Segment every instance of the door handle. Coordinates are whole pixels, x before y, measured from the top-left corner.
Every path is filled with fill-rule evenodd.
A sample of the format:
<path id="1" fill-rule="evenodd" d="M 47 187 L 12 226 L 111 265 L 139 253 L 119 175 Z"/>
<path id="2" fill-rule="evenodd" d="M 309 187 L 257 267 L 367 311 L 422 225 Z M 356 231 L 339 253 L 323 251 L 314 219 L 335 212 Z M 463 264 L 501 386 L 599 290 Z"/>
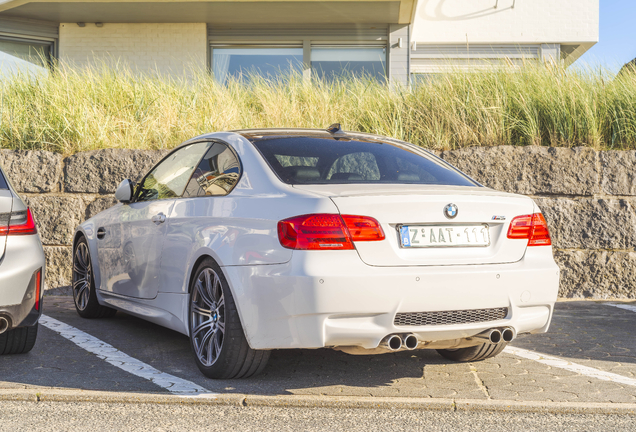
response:
<path id="1" fill-rule="evenodd" d="M 97 231 L 97 238 L 99 239 L 103 239 L 105 237 L 106 233 L 105 229 L 103 227 L 99 227 Z"/>
<path id="2" fill-rule="evenodd" d="M 163 213 L 159 213 L 159 214 L 152 216 L 151 221 L 157 225 L 158 225 L 165 222 L 166 218 L 166 217 Z"/>

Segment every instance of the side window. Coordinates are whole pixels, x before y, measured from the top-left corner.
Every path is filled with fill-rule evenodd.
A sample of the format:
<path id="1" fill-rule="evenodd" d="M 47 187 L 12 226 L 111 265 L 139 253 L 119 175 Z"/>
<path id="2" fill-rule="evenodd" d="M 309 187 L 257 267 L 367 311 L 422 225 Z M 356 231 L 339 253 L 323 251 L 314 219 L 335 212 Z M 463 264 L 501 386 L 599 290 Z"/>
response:
<path id="1" fill-rule="evenodd" d="M 212 196 L 218 196 L 227 195 L 233 188 L 236 184 L 240 175 L 240 166 L 239 161 L 234 153 L 225 145 L 218 143 L 214 143 L 209 149 L 197 167 L 185 190 L 184 197 Z"/>
<path id="2" fill-rule="evenodd" d="M 183 193 L 187 183 L 195 168 L 210 145 L 208 142 L 192 144 L 182 148 L 172 153 L 149 173 L 138 187 L 137 192 L 137 201 L 145 201 L 170 198 L 180 197 Z"/>
<path id="3" fill-rule="evenodd" d="M 332 166 L 327 176 L 327 180 L 336 181 L 376 181 L 380 180 L 380 172 L 374 155 L 369 152 L 358 152 L 348 154 L 337 159 Z"/>

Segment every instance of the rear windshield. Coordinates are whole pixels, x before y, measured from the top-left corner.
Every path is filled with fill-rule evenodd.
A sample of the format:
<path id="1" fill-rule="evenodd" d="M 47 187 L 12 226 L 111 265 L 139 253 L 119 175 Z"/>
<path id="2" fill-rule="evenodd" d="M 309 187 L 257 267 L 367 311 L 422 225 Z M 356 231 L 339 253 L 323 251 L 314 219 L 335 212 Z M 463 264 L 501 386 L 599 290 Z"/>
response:
<path id="1" fill-rule="evenodd" d="M 8 185 L 3 174 L 2 170 L 0 168 L 0 190 L 4 189 L 8 189 Z"/>
<path id="2" fill-rule="evenodd" d="M 474 182 L 434 156 L 427 156 L 396 144 L 338 138 L 302 137 L 253 138 L 253 143 L 262 154 L 276 174 L 287 184 L 339 184 L 362 183 L 383 183 L 470 186 L 478 186 Z"/>

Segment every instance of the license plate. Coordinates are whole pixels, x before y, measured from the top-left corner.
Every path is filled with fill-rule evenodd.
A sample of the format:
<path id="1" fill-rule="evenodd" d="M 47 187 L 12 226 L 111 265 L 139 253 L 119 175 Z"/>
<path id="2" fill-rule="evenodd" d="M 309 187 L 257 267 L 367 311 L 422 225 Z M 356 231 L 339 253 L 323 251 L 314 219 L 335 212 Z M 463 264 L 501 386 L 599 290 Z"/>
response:
<path id="1" fill-rule="evenodd" d="M 490 245 L 489 228 L 488 224 L 481 224 L 479 225 L 403 225 L 399 227 L 401 243 L 401 247 L 406 248 L 429 247 L 485 247 Z"/>

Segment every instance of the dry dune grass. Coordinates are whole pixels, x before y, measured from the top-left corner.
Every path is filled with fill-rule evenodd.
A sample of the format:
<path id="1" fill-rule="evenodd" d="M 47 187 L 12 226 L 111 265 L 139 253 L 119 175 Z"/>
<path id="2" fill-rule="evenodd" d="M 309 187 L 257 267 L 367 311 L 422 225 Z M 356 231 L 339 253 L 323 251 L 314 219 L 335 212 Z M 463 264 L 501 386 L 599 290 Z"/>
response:
<path id="1" fill-rule="evenodd" d="M 349 78 L 336 81 L 304 81 L 296 75 L 276 80 L 254 79 L 248 84 L 239 80 L 220 86 L 205 72 L 189 72 L 190 79 L 176 80 L 167 77 L 140 75 L 121 67 L 99 67 L 80 71 L 59 67 L 53 72 L 38 78 L 17 74 L 0 80 L 0 148 L 43 149 L 67 154 L 99 148 L 170 148 L 189 138 L 205 132 L 258 127 L 300 127 L 323 128 L 334 122 L 341 122 L 345 129 L 388 135 L 434 149 L 450 149 L 468 146 L 519 145 L 570 146 L 586 145 L 599 149 L 636 149 L 636 73 L 626 73 L 613 78 L 602 71 L 566 70 L 557 66 L 529 65 L 521 69 L 499 68 L 484 72 L 456 72 L 440 75 L 406 89 L 364 79 Z"/>

